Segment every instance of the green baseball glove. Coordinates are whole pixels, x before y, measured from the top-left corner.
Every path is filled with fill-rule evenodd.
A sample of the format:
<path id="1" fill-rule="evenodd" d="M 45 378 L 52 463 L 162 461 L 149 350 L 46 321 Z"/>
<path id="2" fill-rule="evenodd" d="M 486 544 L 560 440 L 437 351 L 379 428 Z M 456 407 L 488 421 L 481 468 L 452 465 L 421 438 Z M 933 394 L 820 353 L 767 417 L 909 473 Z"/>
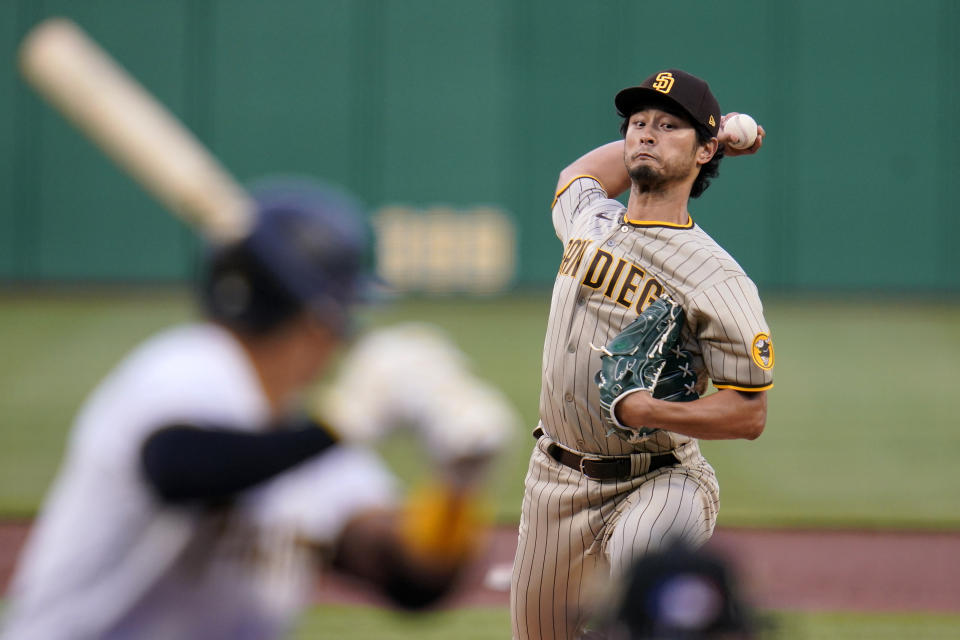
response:
<path id="1" fill-rule="evenodd" d="M 683 309 L 665 294 L 647 308 L 629 325 L 604 347 L 593 347 L 602 352 L 601 367 L 594 378 L 600 392 L 602 417 L 609 427 L 608 436 L 615 433 L 624 440 L 633 443 L 655 431 L 646 427 L 634 428 L 622 424 L 615 417 L 616 404 L 632 392 L 649 390 L 655 398 L 671 401 L 690 401 L 699 397 L 695 389 L 696 381 L 689 354 L 678 347 L 678 339 L 685 319 Z"/>
<path id="2" fill-rule="evenodd" d="M 692 367 L 692 359 L 690 353 L 681 349 L 678 342 L 668 352 L 663 370 L 652 394 L 654 398 L 669 401 L 686 402 L 698 399 L 699 395 L 696 390 L 697 376 Z"/>

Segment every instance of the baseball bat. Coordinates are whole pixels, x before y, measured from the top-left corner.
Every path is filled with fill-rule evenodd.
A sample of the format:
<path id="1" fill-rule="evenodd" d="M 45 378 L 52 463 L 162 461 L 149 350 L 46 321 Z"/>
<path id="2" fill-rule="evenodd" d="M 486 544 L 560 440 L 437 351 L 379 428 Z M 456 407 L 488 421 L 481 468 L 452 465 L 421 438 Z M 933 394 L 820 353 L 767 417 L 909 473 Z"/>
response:
<path id="1" fill-rule="evenodd" d="M 119 166 L 169 209 L 214 242 L 229 242 L 245 236 L 252 226 L 255 210 L 247 193 L 195 136 L 168 110 L 73 22 L 59 17 L 45 20 L 33 28 L 24 39 L 19 50 L 20 71 L 34 89 L 99 147 Z"/>

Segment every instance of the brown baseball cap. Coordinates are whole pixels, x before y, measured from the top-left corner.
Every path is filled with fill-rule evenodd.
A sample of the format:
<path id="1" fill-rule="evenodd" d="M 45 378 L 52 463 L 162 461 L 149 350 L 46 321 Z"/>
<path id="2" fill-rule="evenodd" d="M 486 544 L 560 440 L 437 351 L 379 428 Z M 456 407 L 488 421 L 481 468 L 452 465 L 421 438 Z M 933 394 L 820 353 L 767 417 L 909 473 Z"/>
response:
<path id="1" fill-rule="evenodd" d="M 705 81 L 684 71 L 676 69 L 670 69 L 653 74 L 638 86 L 623 89 L 615 96 L 615 104 L 619 114 L 623 117 L 628 117 L 638 110 L 634 107 L 647 105 L 655 106 L 657 102 L 665 100 L 678 106 L 695 122 L 703 126 L 714 136 L 718 135 L 721 115 L 719 104 Z"/>

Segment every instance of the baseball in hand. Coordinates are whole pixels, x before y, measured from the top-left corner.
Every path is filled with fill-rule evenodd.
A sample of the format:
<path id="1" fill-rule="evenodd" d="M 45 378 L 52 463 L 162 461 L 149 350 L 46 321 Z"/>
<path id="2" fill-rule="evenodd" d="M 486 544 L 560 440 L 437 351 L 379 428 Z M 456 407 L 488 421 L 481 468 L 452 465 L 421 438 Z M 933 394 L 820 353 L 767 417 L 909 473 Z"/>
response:
<path id="1" fill-rule="evenodd" d="M 739 113 L 726 120 L 723 125 L 723 131 L 728 135 L 729 139 L 726 144 L 735 149 L 745 149 L 751 147 L 754 143 L 757 137 L 758 129 L 756 121 L 749 115 L 743 113 Z"/>

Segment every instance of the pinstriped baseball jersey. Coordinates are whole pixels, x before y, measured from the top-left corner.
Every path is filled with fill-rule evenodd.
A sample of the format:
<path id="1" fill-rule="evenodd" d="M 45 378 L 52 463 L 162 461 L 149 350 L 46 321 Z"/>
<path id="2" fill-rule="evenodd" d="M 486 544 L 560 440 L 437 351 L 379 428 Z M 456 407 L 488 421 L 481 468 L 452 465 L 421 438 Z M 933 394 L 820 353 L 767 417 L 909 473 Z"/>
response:
<path id="1" fill-rule="evenodd" d="M 681 346 L 691 352 L 701 393 L 710 379 L 716 387 L 758 391 L 772 387 L 773 349 L 756 288 L 736 262 L 691 220 L 687 225 L 630 222 L 623 205 L 609 198 L 596 178 L 580 175 L 558 193 L 553 206 L 553 223 L 565 248 L 556 279 L 544 347 L 540 417 L 546 436 L 536 442 L 525 483 L 518 545 L 511 583 L 512 632 L 515 640 L 574 639 L 585 626 L 609 577 L 623 571 L 638 557 L 678 539 L 699 546 L 713 534 L 719 506 L 719 487 L 713 469 L 700 453 L 697 440 L 668 431 L 656 431 L 632 445 L 614 436 L 607 437 L 594 376 L 600 366 L 599 353 L 589 345 L 605 345 L 662 293 L 668 293 L 685 309 L 686 321 L 681 334 Z M 606 455 L 631 454 L 631 476 L 612 480 L 594 479 L 559 462 L 550 451 L 554 443 L 576 451 Z M 679 463 L 648 472 L 648 454 L 671 450 Z"/>
<path id="2" fill-rule="evenodd" d="M 708 377 L 717 388 L 760 391 L 772 387 L 773 347 L 757 289 L 735 260 L 690 218 L 687 225 L 653 222 L 633 222 L 626 218 L 626 207 L 608 197 L 599 181 L 591 176 L 578 176 L 557 194 L 552 210 L 555 229 L 565 248 L 554 287 L 543 355 L 540 419 L 544 431 L 555 441 L 573 450 L 610 455 L 671 450 L 690 441 L 690 437 L 658 430 L 634 446 L 607 433 L 600 415 L 599 393 L 593 379 L 600 366 L 599 354 L 590 345 L 605 345 L 663 292 L 669 293 L 686 311 L 686 322 L 681 334 L 681 345 L 692 354 L 700 391 L 705 389 Z"/>

